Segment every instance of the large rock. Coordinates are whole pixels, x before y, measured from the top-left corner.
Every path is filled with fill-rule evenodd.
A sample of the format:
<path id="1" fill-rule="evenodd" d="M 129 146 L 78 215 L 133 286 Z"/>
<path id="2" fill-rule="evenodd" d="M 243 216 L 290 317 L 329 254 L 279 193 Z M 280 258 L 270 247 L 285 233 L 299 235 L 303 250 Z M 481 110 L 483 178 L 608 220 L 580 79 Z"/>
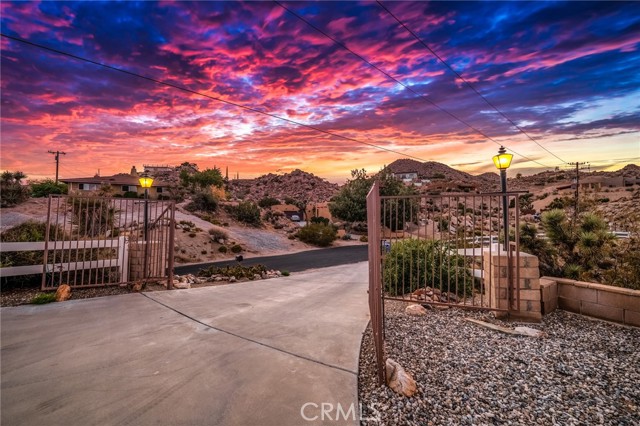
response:
<path id="1" fill-rule="evenodd" d="M 418 304 L 410 304 L 412 305 L 408 305 L 405 309 L 405 313 L 412 316 L 423 316 L 427 314 L 427 310 L 422 306 Z"/>
<path id="2" fill-rule="evenodd" d="M 387 358 L 386 363 L 386 377 L 387 385 L 396 393 L 409 397 L 414 395 L 417 391 L 417 384 L 411 375 L 405 371 L 403 367 L 391 358 Z"/>
<path id="3" fill-rule="evenodd" d="M 187 282 L 178 281 L 174 281 L 174 283 L 173 287 L 176 289 L 189 289 L 191 288 L 191 284 Z"/>
<path id="4" fill-rule="evenodd" d="M 59 302 L 68 300 L 71 296 L 71 288 L 68 284 L 63 284 L 58 287 L 58 288 L 55 295 L 56 301 Z"/>

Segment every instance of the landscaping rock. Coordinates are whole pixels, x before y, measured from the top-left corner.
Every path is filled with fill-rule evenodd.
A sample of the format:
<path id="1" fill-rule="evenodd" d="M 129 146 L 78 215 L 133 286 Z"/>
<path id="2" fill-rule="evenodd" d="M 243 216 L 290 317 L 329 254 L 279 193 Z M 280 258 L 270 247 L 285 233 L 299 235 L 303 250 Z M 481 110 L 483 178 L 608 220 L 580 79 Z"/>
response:
<path id="1" fill-rule="evenodd" d="M 71 296 L 71 288 L 68 284 L 63 284 L 58 287 L 58 288 L 55 295 L 56 301 L 59 302 L 68 300 Z"/>
<path id="2" fill-rule="evenodd" d="M 415 381 L 411 375 L 405 371 L 403 367 L 391 358 L 387 358 L 386 363 L 386 378 L 388 386 L 396 393 L 409 397 L 413 396 L 417 390 L 417 386 Z M 413 306 L 419 306 L 418 304 Z"/>
<path id="3" fill-rule="evenodd" d="M 405 313 L 412 316 L 423 316 L 427 314 L 427 310 L 422 306 L 418 304 L 410 304 L 412 305 L 408 305 L 405 309 Z"/>
<path id="4" fill-rule="evenodd" d="M 187 282 L 178 281 L 176 284 L 174 280 L 174 288 L 179 289 L 189 289 L 191 288 L 191 284 Z"/>
<path id="5" fill-rule="evenodd" d="M 524 326 L 519 326 L 521 327 L 515 327 L 514 331 L 522 335 L 524 335 L 532 337 L 537 337 L 539 338 L 544 337 L 548 334 L 540 330 Z"/>
<path id="6" fill-rule="evenodd" d="M 144 286 L 144 282 L 140 280 L 133 283 L 132 288 L 131 286 L 132 291 L 138 292 L 142 291 L 142 290 Z"/>

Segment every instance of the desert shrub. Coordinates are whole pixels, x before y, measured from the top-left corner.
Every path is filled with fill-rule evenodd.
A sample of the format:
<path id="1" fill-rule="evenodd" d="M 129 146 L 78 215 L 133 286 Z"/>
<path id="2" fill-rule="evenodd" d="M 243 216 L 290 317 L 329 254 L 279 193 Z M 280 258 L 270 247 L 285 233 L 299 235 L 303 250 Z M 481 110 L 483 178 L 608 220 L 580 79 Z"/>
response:
<path id="1" fill-rule="evenodd" d="M 77 226 L 77 232 L 79 236 L 94 237 L 104 235 L 114 227 L 116 218 L 119 212 L 108 199 L 93 197 L 69 197 L 67 202 L 72 212 L 72 223 Z"/>
<path id="2" fill-rule="evenodd" d="M 45 240 L 46 224 L 42 222 L 32 221 L 28 221 L 4 231 L 0 235 L 0 242 L 36 242 Z M 18 252 L 4 252 L 0 254 L 0 267 L 22 266 L 42 264 L 44 260 L 44 251 L 20 251 Z M 2 289 L 29 287 L 36 287 L 41 284 L 42 274 L 29 275 L 10 277 L 4 277 L 0 279 L 2 284 Z M 62 227 L 55 225 L 50 225 L 50 240 L 66 240 L 70 238 L 65 232 L 64 234 Z M 75 255 L 83 255 L 84 250 L 79 250 Z M 53 255 L 53 251 L 49 252 L 50 260 Z"/>
<path id="3" fill-rule="evenodd" d="M 254 203 L 250 201 L 243 201 L 237 206 L 228 206 L 227 208 L 230 214 L 237 220 L 246 224 L 256 226 L 260 225 L 261 221 L 260 214 L 260 210 L 258 206 Z"/>
<path id="4" fill-rule="evenodd" d="M 368 231 L 367 223 L 365 222 L 356 222 L 351 226 L 351 230 L 354 232 L 359 233 L 367 233 Z"/>
<path id="5" fill-rule="evenodd" d="M 214 228 L 210 228 L 208 232 L 213 240 L 226 240 L 228 239 L 228 235 L 225 231 Z"/>
<path id="6" fill-rule="evenodd" d="M 368 236 L 364 235 L 363 235 L 358 239 L 362 242 L 368 242 Z"/>
<path id="7" fill-rule="evenodd" d="M 346 234 L 341 237 L 341 239 L 344 241 L 349 241 L 353 238 L 351 238 L 351 234 Z"/>
<path id="8" fill-rule="evenodd" d="M 0 177 L 0 207 L 11 207 L 26 201 L 29 197 L 29 188 L 22 185 L 21 180 L 27 177 L 23 172 L 14 172 L 4 171 Z"/>
<path id="9" fill-rule="evenodd" d="M 54 302 L 56 301 L 56 297 L 55 293 L 40 293 L 32 298 L 31 303 L 32 304 L 45 304 L 49 303 Z"/>
<path id="10" fill-rule="evenodd" d="M 606 198 L 601 198 L 596 201 L 599 203 L 607 203 L 611 200 L 610 199 L 605 197 Z"/>
<path id="11" fill-rule="evenodd" d="M 282 270 L 281 272 L 282 276 L 290 276 L 290 272 L 287 270 Z"/>
<path id="12" fill-rule="evenodd" d="M 278 211 L 268 210 L 264 213 L 263 220 L 268 221 L 275 224 L 276 223 L 278 219 L 284 217 L 284 213 Z"/>
<path id="13" fill-rule="evenodd" d="M 47 197 L 52 194 L 66 194 L 68 190 L 67 185 L 61 182 L 57 183 L 51 179 L 47 179 L 40 181 L 35 181 L 30 183 L 31 193 L 31 197 L 38 198 Z"/>
<path id="14" fill-rule="evenodd" d="M 201 254 L 206 255 L 208 253 L 207 250 L 203 250 L 202 249 Z"/>
<path id="15" fill-rule="evenodd" d="M 218 249 L 219 252 L 222 253 L 227 253 L 228 251 L 227 247 L 225 246 L 220 246 Z"/>
<path id="16" fill-rule="evenodd" d="M 234 244 L 231 248 L 231 252 L 236 253 L 236 254 L 242 252 L 242 250 L 243 250 L 241 246 L 237 244 Z"/>
<path id="17" fill-rule="evenodd" d="M 473 288 L 473 280 L 466 265 L 464 257 L 452 254 L 447 246 L 438 241 L 430 240 L 406 239 L 392 244 L 390 251 L 385 257 L 383 268 L 383 279 L 385 291 L 394 296 L 401 295 L 412 292 L 421 287 L 430 286 L 455 293 L 459 296 L 470 295 Z"/>
<path id="18" fill-rule="evenodd" d="M 253 279 L 255 274 L 261 275 L 268 270 L 265 266 L 260 264 L 251 266 L 243 266 L 238 264 L 238 265 L 219 267 L 213 266 L 199 271 L 197 276 L 206 276 L 221 275 L 229 277 L 233 276 L 237 278 L 248 278 Z"/>
<path id="19" fill-rule="evenodd" d="M 268 208 L 281 203 L 276 199 L 272 197 L 266 197 L 261 199 L 258 203 L 259 207 L 264 208 Z"/>
<path id="20" fill-rule="evenodd" d="M 190 234 L 189 232 L 189 237 L 193 238 L 196 237 L 197 234 L 192 232 Z"/>
<path id="21" fill-rule="evenodd" d="M 219 204 L 218 199 L 212 194 L 208 192 L 196 192 L 192 197 L 192 201 L 185 206 L 185 209 L 192 212 L 196 211 L 213 212 L 217 211 Z"/>
<path id="22" fill-rule="evenodd" d="M 296 236 L 292 234 L 290 235 L 288 235 L 288 239 L 291 240 L 295 240 L 296 238 Z"/>
<path id="23" fill-rule="evenodd" d="M 127 191 L 123 194 L 123 198 L 139 198 L 139 196 L 137 192 L 133 191 Z"/>
<path id="24" fill-rule="evenodd" d="M 560 209 L 560 210 L 573 205 L 574 201 L 568 197 L 560 197 L 562 198 L 555 197 L 547 207 L 548 210 Z"/>
<path id="25" fill-rule="evenodd" d="M 310 221 L 312 224 L 318 224 L 329 225 L 330 222 L 328 218 L 314 216 L 314 217 L 311 218 Z"/>
<path id="26" fill-rule="evenodd" d="M 439 232 L 445 232 L 449 230 L 449 222 L 447 219 L 441 218 L 437 221 L 437 223 Z"/>
<path id="27" fill-rule="evenodd" d="M 300 240 L 306 243 L 322 247 L 330 246 L 337 236 L 337 232 L 334 227 L 321 224 L 310 224 L 298 230 L 297 236 Z"/>
<path id="28" fill-rule="evenodd" d="M 186 226 L 190 228 L 194 228 L 195 226 L 195 224 L 193 222 L 184 220 L 180 220 L 179 223 L 181 225 Z"/>
<path id="29" fill-rule="evenodd" d="M 229 227 L 229 223 L 227 222 L 225 222 L 221 224 L 223 225 L 221 226 L 225 227 Z"/>

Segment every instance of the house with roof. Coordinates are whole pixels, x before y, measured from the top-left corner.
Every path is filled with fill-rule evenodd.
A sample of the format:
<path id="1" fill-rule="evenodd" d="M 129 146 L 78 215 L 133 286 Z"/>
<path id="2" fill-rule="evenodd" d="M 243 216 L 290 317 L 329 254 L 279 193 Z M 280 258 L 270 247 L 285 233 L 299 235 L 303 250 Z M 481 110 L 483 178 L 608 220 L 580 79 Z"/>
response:
<path id="1" fill-rule="evenodd" d="M 60 179 L 60 181 L 68 185 L 68 193 L 78 195 L 87 195 L 94 194 L 105 186 L 111 186 L 112 192 L 114 196 L 129 197 L 144 197 L 144 189 L 140 184 L 139 180 L 140 176 L 134 166 L 130 173 L 121 173 L 110 176 L 102 176 L 96 175 L 92 177 L 68 178 Z M 162 198 L 169 195 L 168 189 L 170 184 L 159 179 L 154 179 L 152 185 L 149 189 L 148 194 L 150 199 Z"/>

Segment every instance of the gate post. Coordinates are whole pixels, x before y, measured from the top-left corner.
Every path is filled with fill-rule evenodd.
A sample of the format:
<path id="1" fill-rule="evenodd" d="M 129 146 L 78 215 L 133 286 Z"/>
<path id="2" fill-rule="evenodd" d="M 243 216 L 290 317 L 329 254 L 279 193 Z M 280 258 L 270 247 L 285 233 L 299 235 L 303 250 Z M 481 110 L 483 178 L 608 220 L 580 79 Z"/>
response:
<path id="1" fill-rule="evenodd" d="M 380 386 L 385 383 L 385 376 L 383 326 L 382 285 L 380 223 L 381 225 L 380 208 L 379 181 L 375 181 L 367 196 L 367 221 L 368 243 L 369 288 L 368 293 L 371 322 L 375 351 L 378 381 Z"/>
<path id="2" fill-rule="evenodd" d="M 167 281 L 167 289 L 171 290 L 173 287 L 174 260 L 175 236 L 175 203 L 173 200 L 171 203 L 170 227 L 169 232 L 168 260 Z"/>

